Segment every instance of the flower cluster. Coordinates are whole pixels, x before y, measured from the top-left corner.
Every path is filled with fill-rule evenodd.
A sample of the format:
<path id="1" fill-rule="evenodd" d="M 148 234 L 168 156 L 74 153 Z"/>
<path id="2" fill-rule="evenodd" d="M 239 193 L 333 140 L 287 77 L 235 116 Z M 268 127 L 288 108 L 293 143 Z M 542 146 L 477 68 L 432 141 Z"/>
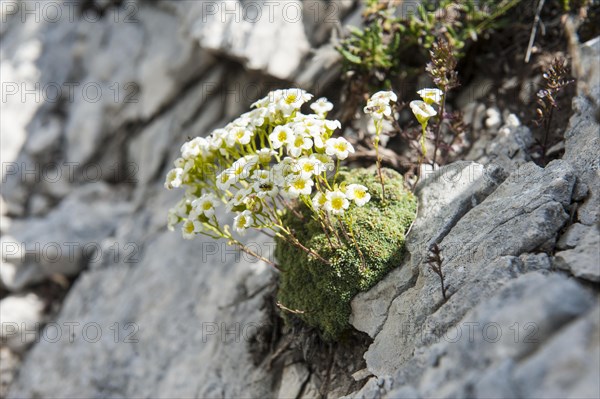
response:
<path id="1" fill-rule="evenodd" d="M 375 135 L 373 143 L 376 153 L 376 160 L 379 178 L 382 188 L 383 198 L 385 198 L 385 186 L 382 172 L 381 171 L 381 160 L 379 152 L 379 147 L 380 137 L 383 130 L 383 123 L 384 119 L 390 119 L 393 113 L 392 104 L 398 101 L 397 95 L 391 91 L 380 91 L 371 96 L 364 110 L 365 113 L 373 118 L 375 129 Z"/>
<path id="2" fill-rule="evenodd" d="M 217 217 L 216 209 L 220 207 L 235 214 L 233 227 L 239 234 L 250 228 L 273 230 L 276 236 L 286 238 L 297 244 L 293 234 L 282 221 L 283 209 L 294 211 L 294 202 L 303 203 L 314 212 L 315 217 L 325 220 L 342 218 L 349 206 L 362 206 L 371 199 L 367 188 L 358 184 L 338 185 L 335 181 L 340 162 L 354 152 L 353 146 L 343 137 L 333 137 L 334 131 L 341 127 L 339 121 L 326 119 L 333 106 L 325 97 L 315 101 L 309 106 L 313 113 L 303 114 L 300 109 L 314 97 L 301 89 L 276 90 L 254 104 L 252 109 L 222 128 L 214 131 L 207 137 L 197 137 L 185 143 L 181 148 L 181 157 L 175 160 L 173 169 L 167 173 L 165 187 L 169 189 L 181 187 L 186 189 L 185 194 L 178 204 L 169 211 L 168 218 L 169 229 L 182 222 L 183 238 L 191 238 L 200 233 L 215 238 L 224 238 L 241 245 L 232 235 L 229 226 L 220 222 Z"/>
<path id="3" fill-rule="evenodd" d="M 410 108 L 420 124 L 427 126 L 428 120 L 432 117 L 437 115 L 437 112 L 432 105 L 440 105 L 442 100 L 443 94 L 442 90 L 426 88 L 418 91 L 417 93 L 421 96 L 422 100 L 415 100 L 410 102 Z"/>
<path id="4" fill-rule="evenodd" d="M 429 119 L 439 114 L 433 106 L 434 105 L 440 107 L 443 101 L 444 92 L 436 88 L 425 88 L 417 92 L 423 100 L 414 100 L 409 104 L 412 111 L 422 128 L 421 143 L 421 151 L 424 157 L 427 153 L 426 146 L 426 133 Z"/>
<path id="5" fill-rule="evenodd" d="M 398 99 L 395 93 L 390 91 L 381 91 L 372 95 L 364 109 L 365 113 L 370 115 L 375 121 L 379 121 L 385 118 L 389 118 L 392 114 L 392 110 L 391 103 L 395 103 Z"/>

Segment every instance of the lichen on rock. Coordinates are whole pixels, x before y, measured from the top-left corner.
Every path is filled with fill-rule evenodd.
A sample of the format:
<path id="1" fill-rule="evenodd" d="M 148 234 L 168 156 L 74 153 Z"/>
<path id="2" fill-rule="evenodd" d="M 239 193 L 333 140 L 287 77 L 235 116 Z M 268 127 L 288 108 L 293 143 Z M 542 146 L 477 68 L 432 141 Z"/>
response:
<path id="1" fill-rule="evenodd" d="M 372 200 L 362 207 L 354 207 L 346 213 L 352 224 L 342 226 L 348 235 L 355 234 L 356 244 L 344 237 L 344 232 L 339 233 L 340 241 L 333 235 L 327 236 L 318 221 L 312 219 L 310 210 L 303 205 L 300 210 L 304 217 L 303 221 L 289 211 L 285 216 L 285 221 L 294 231 L 302 245 L 314 250 L 331 264 L 326 264 L 284 241 L 278 241 L 275 254 L 282 270 L 278 298 L 279 303 L 293 312 L 284 312 L 287 318 L 296 317 L 310 326 L 317 328 L 325 340 L 334 340 L 350 328 L 349 319 L 351 311 L 350 303 L 355 294 L 369 289 L 400 263 L 405 251 L 405 236 L 416 215 L 416 200 L 412 193 L 405 189 L 402 176 L 393 170 L 382 169 L 385 179 L 385 201 L 382 201 L 382 189 L 376 170 L 355 169 L 342 171 L 339 176 L 340 183 L 366 185 Z"/>

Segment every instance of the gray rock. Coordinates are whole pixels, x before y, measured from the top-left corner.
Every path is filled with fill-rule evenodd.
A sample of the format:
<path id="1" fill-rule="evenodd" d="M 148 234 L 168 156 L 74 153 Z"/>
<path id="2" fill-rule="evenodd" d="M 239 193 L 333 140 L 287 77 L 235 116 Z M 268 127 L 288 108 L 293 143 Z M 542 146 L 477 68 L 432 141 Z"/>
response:
<path id="1" fill-rule="evenodd" d="M 459 161 L 441 168 L 433 173 L 422 178 L 415 191 L 419 201 L 419 214 L 406 240 L 407 249 L 413 255 L 413 265 L 425 258 L 426 252 L 431 244 L 442 240 L 454 226 L 467 212 L 480 203 L 498 187 L 506 177 L 503 170 L 494 166 L 486 167 L 480 164 L 472 162 Z"/>
<path id="2" fill-rule="evenodd" d="M 353 379 L 356 381 L 360 381 L 372 376 L 371 372 L 366 368 L 364 368 L 352 374 Z"/>
<path id="3" fill-rule="evenodd" d="M 365 385 L 358 391 L 354 392 L 347 396 L 342 397 L 344 398 L 361 399 L 379 399 L 385 397 L 383 396 L 391 387 L 392 381 L 390 377 L 374 377 L 369 379 Z"/>
<path id="4" fill-rule="evenodd" d="M 0 300 L 0 313 L 1 325 L 0 336 L 2 343 L 15 352 L 22 352 L 30 345 L 35 342 L 39 342 L 39 336 L 38 332 L 44 319 L 43 313 L 45 305 L 43 300 L 33 293 L 28 294 L 10 295 Z"/>
<path id="5" fill-rule="evenodd" d="M 283 374 L 281 378 L 281 385 L 277 397 L 282 398 L 295 398 L 299 397 L 305 384 L 310 376 L 308 369 L 303 365 L 299 363 L 295 363 L 283 369 Z"/>
<path id="6" fill-rule="evenodd" d="M 517 256 L 534 250 L 555 236 L 568 217 L 564 208 L 570 204 L 575 178 L 574 172 L 568 163 L 561 161 L 551 162 L 544 170 L 532 163 L 526 164 L 511 174 L 509 178 L 478 206 L 474 208 L 459 221 L 440 244 L 447 263 L 456 263 L 464 266 L 484 259 L 490 261 L 500 256 L 509 255 Z M 519 236 L 514 235 L 515 230 L 520 232 Z"/>
<path id="7" fill-rule="evenodd" d="M 557 242 L 556 248 L 562 250 L 575 248 L 581 240 L 585 235 L 592 227 L 588 226 L 578 223 L 574 223 L 566 229 L 564 233 Z"/>
<path id="8" fill-rule="evenodd" d="M 600 152 L 600 127 L 598 117 L 598 106 L 600 98 L 600 71 L 597 60 L 600 56 L 600 38 L 596 38 L 581 46 L 582 66 L 584 70 L 578 85 L 579 96 L 573 100 L 574 114 L 569 122 L 569 126 L 565 134 L 565 152 L 563 159 L 568 160 L 578 172 L 578 179 L 589 188 L 589 196 L 578 209 L 578 218 L 581 223 L 588 225 L 600 222 L 600 160 L 598 156 Z M 588 96 L 591 96 L 592 102 Z"/>
<path id="9" fill-rule="evenodd" d="M 4 346 L 0 348 L 0 397 L 5 398 L 8 393 L 8 389 L 12 383 L 15 378 L 20 366 L 21 361 L 18 355 L 7 347 Z"/>
<path id="10" fill-rule="evenodd" d="M 410 386 L 403 386 L 384 395 L 384 398 L 389 399 L 420 399 L 421 397 L 418 392 L 414 387 Z"/>
<path id="11" fill-rule="evenodd" d="M 545 170 L 529 163 L 515 172 L 493 192 L 469 211 L 452 226 L 441 242 L 442 255 L 444 259 L 443 270 L 451 299 L 448 303 L 448 316 L 440 312 L 445 317 L 438 322 L 436 336 L 446 333 L 444 329 L 478 301 L 478 296 L 491 294 L 482 294 L 477 288 L 482 279 L 486 281 L 482 269 L 505 256 L 517 256 L 534 250 L 555 236 L 568 217 L 563 208 L 570 203 L 575 177 L 567 162 L 553 162 Z M 426 264 L 419 263 L 420 273 L 415 285 L 394 299 L 382 329 L 365 355 L 369 370 L 376 375 L 390 374 L 410 359 L 426 324 L 427 318 L 444 304 L 439 277 L 432 272 Z M 490 267 L 488 280 L 491 289 L 497 289 L 499 284 L 516 276 L 522 265 L 518 260 L 507 258 L 508 264 L 501 261 Z M 420 203 L 427 203 L 427 192 L 420 192 Z M 414 247 L 408 247 L 415 258 Z M 476 284 L 469 293 L 469 284 Z M 435 186 L 430 187 L 431 192 L 437 192 Z M 520 231 L 516 236 L 513 231 Z"/>
<path id="12" fill-rule="evenodd" d="M 267 285 L 271 277 L 270 269 L 219 243 L 208 240 L 183 241 L 179 235 L 164 231 L 147 238 L 149 245 L 141 252 L 139 262 L 131 265 L 122 261 L 109 267 L 86 272 L 78 279 L 64 304 L 56 323 L 61 327 L 70 322 L 80 323 L 74 327 L 74 338 L 64 333 L 59 341 L 53 343 L 42 341 L 31 350 L 8 397 L 56 396 L 65 397 L 99 396 L 126 397 L 137 395 L 147 396 L 208 397 L 271 396 L 272 375 L 261 368 L 255 367 L 248 351 L 248 340 L 264 320 L 260 308 L 262 297 L 256 294 Z M 84 330 L 89 323 L 97 323 L 102 333 L 97 342 L 91 342 L 95 328 L 90 328 L 86 338 Z M 248 237 L 259 243 L 264 241 Z"/>
<path id="13" fill-rule="evenodd" d="M 546 253 L 538 253 L 536 254 L 524 254 L 519 257 L 522 263 L 522 271 L 526 272 L 533 271 L 548 271 L 552 268 L 551 260 Z"/>
<path id="14" fill-rule="evenodd" d="M 283 3 L 273 3 L 269 7 L 266 1 L 255 2 L 252 9 L 245 3 L 237 1 L 227 4 L 229 12 L 225 11 L 225 3 L 212 3 L 212 8 L 198 3 L 199 15 L 191 29 L 192 35 L 199 40 L 201 47 L 242 60 L 247 68 L 262 71 L 272 76 L 283 79 L 289 79 L 299 67 L 304 57 L 310 51 L 310 44 L 304 28 L 303 17 L 310 18 L 311 12 L 303 13 L 303 3 L 295 0 Z M 279 33 L 285 31 L 285 36 Z"/>
<path id="15" fill-rule="evenodd" d="M 568 270 L 576 277 L 595 282 L 600 282 L 600 224 L 589 228 L 579 240 L 575 248 L 556 253 L 554 263 L 559 269 Z"/>
<path id="16" fill-rule="evenodd" d="M 471 151 L 467 158 L 487 166 L 491 164 L 504 168 L 508 173 L 532 160 L 528 150 L 533 143 L 533 137 L 530 130 L 524 126 L 506 125 L 499 129 L 497 134 L 489 139 L 483 138 Z"/>
<path id="17" fill-rule="evenodd" d="M 534 354 L 519 364 L 514 371 L 514 379 L 518 392 L 518 397 L 549 397 L 596 398 L 600 396 L 600 385 L 597 377 L 600 373 L 600 345 L 598 338 L 600 331 L 600 307 L 598 304 L 590 309 L 586 316 L 566 326 L 560 330 Z"/>
<path id="18" fill-rule="evenodd" d="M 375 337 L 380 330 L 387 317 L 391 303 L 396 297 L 414 284 L 417 275 L 415 270 L 408 264 L 405 264 L 394 270 L 383 280 L 369 290 L 358 294 L 351 302 L 352 310 L 350 318 L 350 323 L 357 329 L 366 333 L 371 337 Z"/>
<path id="19" fill-rule="evenodd" d="M 564 326 L 593 307 L 595 301 L 592 295 L 575 282 L 558 275 L 546 276 L 536 272 L 524 275 L 509 283 L 489 300 L 484 301 L 467 314 L 455 327 L 455 333 L 445 336 L 445 350 L 437 367 L 427 369 L 421 377 L 419 388 L 424 397 L 450 396 L 451 397 L 468 395 L 470 385 L 477 383 L 479 391 L 497 397 L 507 392 L 507 384 L 494 381 L 485 382 L 479 378 L 489 370 L 511 367 L 505 363 L 511 358 L 514 363 L 525 359 L 540 348 Z M 504 368 L 503 375 L 499 372 L 499 378 L 511 382 L 510 373 Z M 525 394 L 519 397 L 533 397 Z"/>
<path id="20" fill-rule="evenodd" d="M 120 217 L 130 210 L 130 206 L 123 202 L 119 204 L 119 194 L 111 191 L 103 182 L 84 186 L 76 190 L 45 218 L 17 220 L 12 223 L 7 236 L 2 237 L 3 252 L 2 261 L 11 266 L 0 274 L 4 285 L 10 289 L 17 291 L 30 284 L 40 281 L 53 274 L 76 275 L 92 259 L 96 257 L 101 239 L 110 235 L 115 229 Z M 122 243 L 121 248 L 128 243 Z"/>

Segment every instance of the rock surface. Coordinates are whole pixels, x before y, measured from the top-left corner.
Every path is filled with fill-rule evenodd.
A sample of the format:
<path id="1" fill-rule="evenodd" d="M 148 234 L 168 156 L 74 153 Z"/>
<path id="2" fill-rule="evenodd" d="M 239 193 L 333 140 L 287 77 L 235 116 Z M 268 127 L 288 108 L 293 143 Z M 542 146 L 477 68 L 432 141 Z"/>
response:
<path id="1" fill-rule="evenodd" d="M 339 58 L 329 38 L 339 25 L 356 24 L 362 11 L 351 1 L 232 2 L 163 1 L 90 1 L 73 15 L 64 9 L 60 21 L 41 20 L 22 14 L 26 3 L 16 2 L 16 9 L 3 8 L 1 69 L 3 83 L 18 83 L 2 104 L 2 161 L 0 311 L 3 344 L 0 350 L 0 397 L 318 397 L 326 384 L 309 364 L 282 356 L 284 361 L 270 369 L 251 351 L 256 331 L 270 322 L 263 301 L 274 277 L 271 269 L 222 243 L 206 240 L 185 241 L 165 228 L 165 214 L 180 193 L 163 190 L 162 179 L 187 136 L 203 135 L 224 124 L 269 90 L 296 83 L 318 95 L 328 90 L 339 73 Z M 328 397 L 600 397 L 600 319 L 598 257 L 599 135 L 593 105 L 581 89 L 567 133 L 564 157 L 542 169 L 533 164 L 526 150 L 532 139 L 529 130 L 495 110 L 487 122 L 498 131 L 490 141 L 478 143 L 468 162 L 457 162 L 423 178 L 418 187 L 419 215 L 407 239 L 408 258 L 379 284 L 353 299 L 351 323 L 373 339 L 363 361 L 349 364 L 346 357 L 331 360 L 332 375 L 345 375 L 354 386 L 331 383 Z M 59 279 L 75 280 L 58 314 L 50 313 L 40 293 L 45 283 Z M 432 243 L 441 247 L 448 298 L 443 297 L 439 278 L 425 262 Z M 593 66 L 600 40 L 582 46 L 584 64 Z M 247 237 L 268 257 L 275 244 L 258 237 Z M 586 74 L 591 95 L 600 97 L 597 70 Z M 62 94 L 59 101 L 51 101 L 56 86 Z M 42 88 L 37 97 L 28 91 L 37 84 Z"/>

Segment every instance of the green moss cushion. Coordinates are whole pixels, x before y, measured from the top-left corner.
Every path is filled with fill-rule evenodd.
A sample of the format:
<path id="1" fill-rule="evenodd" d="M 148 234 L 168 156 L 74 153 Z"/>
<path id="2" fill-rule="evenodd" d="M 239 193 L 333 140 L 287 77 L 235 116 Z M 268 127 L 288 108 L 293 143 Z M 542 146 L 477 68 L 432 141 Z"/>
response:
<path id="1" fill-rule="evenodd" d="M 356 294 L 370 288 L 379 281 L 392 269 L 398 266 L 404 253 L 405 235 L 416 215 L 416 199 L 404 186 L 402 176 L 393 170 L 384 169 L 386 202 L 382 202 L 382 189 L 376 170 L 356 169 L 341 172 L 338 181 L 361 184 L 367 187 L 372 196 L 371 201 L 362 207 L 352 206 L 347 213 L 353 222 L 345 229 L 354 233 L 358 245 L 364 257 L 366 268 L 353 242 L 347 242 L 341 233 L 342 245 L 337 248 L 332 248 L 319 223 L 313 219 L 309 210 L 303 206 L 301 210 L 305 217 L 303 221 L 288 212 L 283 221 L 293 229 L 300 242 L 305 246 L 313 249 L 324 258 L 330 261 L 331 265 L 325 264 L 285 241 L 277 241 L 276 256 L 282 270 L 278 295 L 278 301 L 287 308 L 300 311 L 296 315 L 309 325 L 319 328 L 325 340 L 336 339 L 351 326 L 348 322 L 351 310 L 350 302 Z"/>

